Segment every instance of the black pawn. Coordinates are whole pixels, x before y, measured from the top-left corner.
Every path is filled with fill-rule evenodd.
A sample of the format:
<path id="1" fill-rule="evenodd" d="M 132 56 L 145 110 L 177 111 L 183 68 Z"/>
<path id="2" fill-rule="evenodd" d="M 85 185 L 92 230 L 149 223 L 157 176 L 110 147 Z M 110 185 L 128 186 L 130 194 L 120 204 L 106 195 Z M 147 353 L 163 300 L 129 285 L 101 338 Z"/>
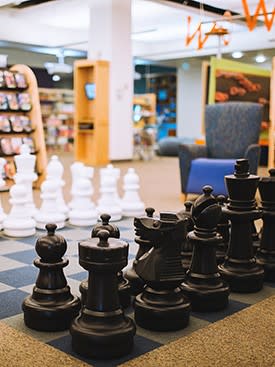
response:
<path id="1" fill-rule="evenodd" d="M 39 268 L 39 274 L 33 289 L 33 293 L 24 300 L 22 306 L 25 324 L 30 328 L 41 331 L 58 331 L 68 329 L 72 320 L 79 312 L 81 305 L 79 298 L 72 295 L 63 272 L 63 268 L 67 266 L 69 262 L 67 259 L 61 259 L 67 250 L 67 243 L 63 237 L 54 233 L 57 227 L 55 224 L 47 224 L 46 227 L 48 234 L 38 239 L 36 245 L 36 252 L 41 257 L 34 260 L 34 265 Z"/>
<path id="2" fill-rule="evenodd" d="M 160 213 L 160 218 L 135 218 L 135 227 L 139 229 L 144 239 L 145 237 L 153 243 L 153 248 L 146 254 L 140 258 L 136 266 L 136 271 L 146 284 L 141 294 L 137 295 L 134 302 L 135 316 L 135 320 L 138 325 L 146 329 L 163 331 L 178 330 L 186 327 L 189 321 L 190 308 L 190 302 L 183 294 L 179 286 L 184 278 L 185 273 L 182 267 L 180 254 L 181 252 L 182 236 L 186 234 L 186 221 L 176 214 L 170 213 Z"/>
<path id="3" fill-rule="evenodd" d="M 186 272 L 189 268 L 191 263 L 193 248 L 193 246 L 186 233 L 186 236 L 183 236 L 182 249 L 181 251 L 182 265 L 185 271 Z M 184 204 L 186 209 L 184 210 L 186 211 L 181 211 L 179 214 L 188 220 L 187 229 L 187 233 L 191 232 L 194 228 L 194 224 L 191 213 L 191 209 L 193 204 L 191 201 L 186 201 Z"/>
<path id="4" fill-rule="evenodd" d="M 213 190 L 211 186 L 203 186 L 203 195 L 199 196 L 195 202 L 192 209 L 192 215 L 195 225 L 194 230 L 187 235 L 193 246 L 193 254 L 190 269 L 187 271 L 185 279 L 181 286 L 183 291 L 191 301 L 193 311 L 215 311 L 223 309 L 228 305 L 229 287 L 223 280 L 219 273 L 216 260 L 216 248 L 223 240 L 221 236 L 216 232 L 216 228 L 221 216 L 221 207 L 216 200 L 211 194 Z"/>
<path id="5" fill-rule="evenodd" d="M 224 210 L 224 213 L 231 222 L 231 233 L 228 251 L 223 264 L 218 266 L 223 277 L 229 284 L 231 291 L 246 293 L 259 291 L 263 285 L 264 272 L 263 267 L 256 263 L 256 259 L 254 255 L 252 233 L 252 221 L 259 219 L 262 215 L 261 211 L 256 208 L 255 195 L 259 181 L 259 177 L 255 175 L 250 175 L 249 170 L 249 164 L 247 159 L 239 159 L 236 162 L 234 175 L 225 176 L 225 181 L 229 195 L 229 203 Z"/>
<path id="6" fill-rule="evenodd" d="M 259 248 L 256 255 L 257 263 L 264 266 L 264 280 L 275 282 L 275 169 L 269 169 L 270 177 L 261 178 L 259 182 L 259 189 L 261 197 L 262 208 L 263 212 L 263 227 L 261 239 Z"/>
<path id="7" fill-rule="evenodd" d="M 130 290 L 132 295 L 136 295 L 140 293 L 141 292 L 143 288 L 145 283 L 144 282 L 137 274 L 135 269 L 139 259 L 152 248 L 152 244 L 150 240 L 145 239 L 141 234 L 140 236 L 139 229 L 135 227 L 135 234 L 136 232 L 135 241 L 139 246 L 135 259 L 133 262 L 132 267 L 125 272 L 125 278 L 129 281 L 130 285 Z M 148 218 L 152 218 L 155 211 L 155 209 L 150 207 L 149 207 L 145 209 L 146 214 Z"/>
<path id="8" fill-rule="evenodd" d="M 73 320 L 70 330 L 72 337 L 72 346 L 75 352 L 86 357 L 105 359 L 115 358 L 127 354 L 131 351 L 133 344 L 133 339 L 136 330 L 135 325 L 131 319 L 125 316 L 119 302 L 117 278 L 117 274 L 121 269 L 127 265 L 129 245 L 125 242 L 113 238 L 109 238 L 109 232 L 103 229 L 98 232 L 98 238 L 93 238 L 79 243 L 79 262 L 89 273 L 87 301 L 78 317 Z"/>
<path id="9" fill-rule="evenodd" d="M 220 264 L 224 262 L 225 257 L 228 247 L 230 234 L 229 229 L 230 229 L 230 225 L 229 221 L 227 217 L 224 213 L 224 211 L 226 199 L 224 195 L 218 195 L 217 197 L 217 201 L 221 207 L 222 211 L 221 217 L 217 226 L 217 233 L 221 235 L 223 239 L 224 240 L 220 243 L 219 243 L 217 248 L 216 255 L 217 263 Z"/>
<path id="10" fill-rule="evenodd" d="M 110 224 L 109 222 L 112 217 L 108 214 L 105 213 L 100 216 L 102 222 L 95 225 L 92 231 L 91 236 L 93 238 L 98 236 L 99 231 L 103 229 L 109 231 L 109 237 L 116 238 L 120 238 L 120 232 L 118 227 L 114 224 Z M 118 273 L 118 284 L 119 296 L 120 302 L 123 308 L 127 308 L 130 304 L 131 300 L 130 291 L 130 285 L 127 279 L 124 279 L 122 271 Z M 81 298 L 82 304 L 86 303 L 88 287 L 88 279 L 81 281 L 79 288 L 81 294 Z"/>

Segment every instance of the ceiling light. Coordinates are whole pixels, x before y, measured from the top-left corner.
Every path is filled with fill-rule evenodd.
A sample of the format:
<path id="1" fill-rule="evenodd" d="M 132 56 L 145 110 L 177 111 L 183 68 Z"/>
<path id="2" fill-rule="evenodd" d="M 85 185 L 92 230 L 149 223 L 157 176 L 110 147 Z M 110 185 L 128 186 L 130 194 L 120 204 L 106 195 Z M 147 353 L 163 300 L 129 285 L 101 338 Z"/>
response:
<path id="1" fill-rule="evenodd" d="M 63 51 L 61 51 L 56 55 L 58 60 L 58 62 L 57 63 L 49 62 L 44 63 L 45 68 L 47 69 L 48 74 L 52 75 L 55 74 L 68 74 L 72 73 L 73 69 L 74 68 L 70 65 L 65 63 L 64 60 L 64 56 Z"/>
<path id="2" fill-rule="evenodd" d="M 266 59 L 265 55 L 261 54 L 259 54 L 255 57 L 255 61 L 258 63 L 262 63 L 266 61 Z"/>
<path id="3" fill-rule="evenodd" d="M 239 59 L 243 57 L 244 53 L 240 51 L 235 51 L 233 52 L 232 52 L 231 56 L 233 57 L 231 58 L 238 59 Z"/>
<path id="4" fill-rule="evenodd" d="M 55 74 L 53 75 L 52 76 L 52 80 L 55 82 L 57 82 L 61 80 L 61 77 L 59 75 Z"/>

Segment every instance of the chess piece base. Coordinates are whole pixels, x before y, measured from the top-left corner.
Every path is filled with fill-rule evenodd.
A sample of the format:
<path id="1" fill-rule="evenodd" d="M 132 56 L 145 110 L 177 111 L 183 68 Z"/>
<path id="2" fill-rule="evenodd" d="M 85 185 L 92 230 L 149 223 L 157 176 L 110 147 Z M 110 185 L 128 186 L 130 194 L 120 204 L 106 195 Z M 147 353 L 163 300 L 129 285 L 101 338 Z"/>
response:
<path id="1" fill-rule="evenodd" d="M 179 288 L 167 291 L 157 291 L 147 286 L 142 294 L 139 294 L 135 299 L 134 305 L 135 311 L 135 320 L 138 325 L 146 329 L 158 331 L 170 331 L 183 329 L 188 325 L 191 306 L 190 303 L 181 292 Z"/>
<path id="2" fill-rule="evenodd" d="M 197 286 L 194 284 L 190 284 L 187 280 L 180 285 L 185 295 L 190 299 L 193 311 L 202 312 L 209 312 L 221 310 L 227 307 L 228 303 L 229 289 L 228 285 L 223 282 L 219 288 L 215 288 L 211 289 L 212 288 L 205 289 L 202 287 Z"/>
<path id="3" fill-rule="evenodd" d="M 262 267 L 255 265 L 253 269 L 242 269 L 238 267 L 235 269 L 226 265 L 226 263 L 219 265 L 219 270 L 224 280 L 229 284 L 230 290 L 234 292 L 245 293 L 252 293 L 260 291 L 263 287 L 264 271 Z"/>
<path id="4" fill-rule="evenodd" d="M 64 330 L 69 329 L 71 323 L 73 318 L 77 316 L 80 309 L 81 305 L 79 298 L 72 296 L 68 302 L 62 304 L 58 303 L 51 302 L 51 305 L 44 305 L 37 302 L 30 296 L 23 301 L 22 307 L 24 314 L 24 321 L 27 327 L 35 330 L 42 331 L 60 331 Z"/>
<path id="5" fill-rule="evenodd" d="M 95 217 L 81 218 L 77 217 L 78 218 L 73 217 L 70 213 L 69 218 L 69 222 L 71 225 L 78 226 L 89 226 L 93 225 L 97 223 L 97 216 Z"/>
<path id="6" fill-rule="evenodd" d="M 32 219 L 28 219 L 24 220 L 17 218 L 8 219 L 4 220 L 3 224 L 4 228 L 4 234 L 11 237 L 26 237 L 31 236 L 35 234 L 35 221 Z"/>
<path id="7" fill-rule="evenodd" d="M 268 254 L 266 253 L 262 250 L 258 250 L 257 255 L 257 264 L 263 266 L 264 270 L 264 280 L 267 281 L 275 282 L 275 251 L 271 251 L 274 253 L 270 253 Z"/>
<path id="8" fill-rule="evenodd" d="M 101 312 L 89 310 L 84 307 L 81 316 L 79 316 L 72 322 L 70 330 L 72 337 L 72 347 L 75 352 L 81 355 L 89 358 L 106 359 L 117 358 L 130 353 L 133 346 L 133 339 L 136 329 L 134 323 L 130 318 L 123 316 L 121 309 L 108 312 Z"/>

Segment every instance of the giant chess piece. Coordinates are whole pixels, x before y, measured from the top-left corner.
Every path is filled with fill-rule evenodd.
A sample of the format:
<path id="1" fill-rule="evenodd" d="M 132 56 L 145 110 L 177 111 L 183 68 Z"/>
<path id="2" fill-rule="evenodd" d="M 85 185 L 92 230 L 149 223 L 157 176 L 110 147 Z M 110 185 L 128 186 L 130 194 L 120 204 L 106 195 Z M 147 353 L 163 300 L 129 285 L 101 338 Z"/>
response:
<path id="1" fill-rule="evenodd" d="M 55 181 L 51 180 L 45 180 L 41 186 L 41 195 L 42 203 L 40 208 L 37 212 L 35 216 L 36 224 L 37 229 L 44 229 L 47 223 L 55 222 L 58 229 L 65 227 L 65 217 L 64 213 L 62 213 L 56 210 L 56 205 L 58 189 L 58 186 Z"/>
<path id="2" fill-rule="evenodd" d="M 187 218 L 188 221 L 187 226 L 187 231 L 186 236 L 183 236 L 182 248 L 181 252 L 182 264 L 184 270 L 186 271 L 189 269 L 191 262 L 193 250 L 193 246 L 187 235 L 188 233 L 192 231 L 194 227 L 194 223 L 192 218 L 191 211 L 192 205 L 193 205 L 191 201 L 187 201 L 184 203 L 185 209 L 185 210 L 179 212 L 178 214 L 182 216 L 183 218 Z"/>
<path id="3" fill-rule="evenodd" d="M 94 238 L 79 243 L 79 264 L 89 272 L 87 304 L 84 306 L 80 314 L 72 323 L 70 330 L 72 337 L 72 346 L 76 353 L 88 357 L 105 359 L 118 357 L 127 354 L 131 351 L 133 344 L 133 339 L 136 330 L 135 325 L 131 319 L 125 316 L 119 302 L 117 278 L 117 273 L 127 265 L 129 244 L 118 239 L 109 238 L 109 232 L 104 229 L 98 232 L 98 238 Z"/>
<path id="4" fill-rule="evenodd" d="M 16 237 L 24 237 L 31 236 L 35 234 L 35 222 L 31 215 L 26 206 L 28 202 L 28 192 L 26 186 L 23 184 L 17 182 L 10 188 L 10 202 L 12 206 L 10 212 L 3 222 L 4 232 L 7 236 Z"/>
<path id="5" fill-rule="evenodd" d="M 119 168 L 115 168 L 112 164 L 108 164 L 105 168 L 101 168 L 100 170 L 100 174 L 101 180 L 104 176 L 108 175 L 111 176 L 115 178 L 115 185 L 114 183 L 115 189 L 115 196 L 118 203 L 120 203 L 120 200 L 117 187 L 117 183 L 120 177 L 120 170 Z"/>
<path id="6" fill-rule="evenodd" d="M 219 265 L 219 269 L 223 277 L 229 284 L 231 290 L 237 292 L 247 293 L 259 291 L 263 285 L 264 272 L 263 267 L 256 263 L 256 259 L 254 256 L 252 234 L 252 222 L 262 216 L 261 211 L 257 209 L 256 205 L 255 196 L 259 180 L 258 176 L 249 174 L 249 164 L 247 159 L 238 159 L 236 162 L 234 175 L 229 175 L 225 176 L 225 181 L 229 195 L 229 203 L 224 210 L 225 214 L 231 222 L 231 233 L 228 251 L 223 264 Z"/>
<path id="7" fill-rule="evenodd" d="M 68 213 L 69 209 L 64 200 L 63 192 L 63 188 L 65 184 L 65 182 L 63 179 L 64 168 L 62 164 L 56 155 L 53 155 L 50 160 L 49 164 L 47 166 L 47 178 L 48 180 L 52 180 L 56 183 L 57 187 L 57 201 L 56 199 L 57 211 L 58 211 L 64 214 L 66 218 L 68 217 Z"/>
<path id="8" fill-rule="evenodd" d="M 153 245 L 151 241 L 145 238 L 143 238 L 142 234 L 139 233 L 139 229 L 135 227 L 135 241 L 139 246 L 138 250 L 136 254 L 135 259 L 133 262 L 132 267 L 128 269 L 125 273 L 125 278 L 129 281 L 130 287 L 130 291 L 132 295 L 136 295 L 140 293 L 141 292 L 143 288 L 145 283 L 144 282 L 137 274 L 135 269 L 138 262 L 141 257 L 151 249 Z M 152 218 L 155 211 L 155 209 L 149 207 L 145 209 L 147 216 L 147 217 Z"/>
<path id="9" fill-rule="evenodd" d="M 261 239 L 260 243 L 260 247 L 257 252 L 256 257 L 258 264 L 263 265 L 264 269 L 264 279 L 267 281 L 275 281 L 275 217 L 275 169 L 269 169 L 270 177 L 265 177 L 260 179 L 259 184 L 259 189 L 261 197 L 262 208 L 263 212 L 263 227 Z"/>
<path id="10" fill-rule="evenodd" d="M 110 221 L 116 221 L 120 220 L 122 216 L 122 212 L 121 207 L 117 199 L 116 183 L 116 179 L 114 176 L 110 175 L 103 175 L 101 176 L 100 185 L 100 193 L 101 195 L 98 201 L 97 212 L 98 210 L 99 215 L 103 214 L 104 213 L 109 213 L 111 217 Z"/>
<path id="11" fill-rule="evenodd" d="M 3 178 L 4 167 L 6 163 L 6 160 L 4 158 L 0 158 L 0 189 L 5 186 L 5 180 Z M 2 205 L 1 198 L 0 199 L 0 230 L 4 229 L 3 228 L 3 222 L 6 217 L 6 213 L 5 215 Z"/>
<path id="12" fill-rule="evenodd" d="M 81 226 L 89 226 L 94 225 L 97 221 L 98 212 L 97 211 L 94 202 L 90 199 L 93 194 L 93 187 L 91 181 L 88 177 L 79 177 L 73 188 L 72 193 L 72 197 L 71 208 L 69 212 L 69 221 L 72 225 Z"/>
<path id="13" fill-rule="evenodd" d="M 138 192 L 140 187 L 139 181 L 139 177 L 135 172 L 134 168 L 129 168 L 123 179 L 123 183 L 124 194 L 121 200 L 122 214 L 129 217 L 136 217 L 144 215 L 145 208 L 144 204 L 141 200 Z"/>
<path id="14" fill-rule="evenodd" d="M 136 324 L 146 329 L 163 331 L 176 330 L 181 329 L 187 326 L 189 320 L 190 308 L 190 302 L 183 294 L 179 286 L 184 278 L 185 274 L 181 261 L 181 254 L 182 236 L 186 234 L 186 225 L 187 221 L 176 214 L 170 213 L 162 212 L 159 219 L 145 217 L 135 218 L 135 227 L 139 229 L 140 236 L 153 242 L 153 248 L 141 257 L 136 265 L 136 271 L 146 284 L 142 293 L 137 296 L 134 303 Z"/>
<path id="15" fill-rule="evenodd" d="M 225 256 L 228 248 L 230 233 L 230 225 L 229 221 L 227 217 L 224 213 L 224 211 L 226 199 L 224 195 L 217 195 L 217 200 L 220 206 L 221 206 L 222 212 L 221 217 L 217 226 L 217 233 L 218 233 L 222 236 L 223 240 L 222 242 L 218 244 L 216 252 L 216 255 L 217 263 L 220 264 L 224 262 Z"/>
<path id="16" fill-rule="evenodd" d="M 79 312 L 81 305 L 79 298 L 72 295 L 63 272 L 63 268 L 67 266 L 69 261 L 63 258 L 67 248 L 67 243 L 63 237 L 55 234 L 56 224 L 47 224 L 46 227 L 48 234 L 39 238 L 36 244 L 36 251 L 40 258 L 34 259 L 34 265 L 39 268 L 39 274 L 34 287 L 32 295 L 28 296 L 23 302 L 22 307 L 24 314 L 24 319 L 25 323 L 29 328 L 41 331 L 58 331 L 68 329 L 72 320 Z"/>
<path id="17" fill-rule="evenodd" d="M 216 260 L 216 248 L 223 240 L 221 236 L 217 234 L 216 230 L 221 214 L 221 208 L 212 194 L 213 190 L 211 186 L 204 186 L 202 195 L 197 198 L 192 208 L 192 215 L 194 222 L 194 230 L 187 235 L 193 246 L 193 254 L 190 269 L 187 271 L 185 280 L 181 285 L 183 292 L 191 299 L 192 310 L 201 312 L 210 311 L 217 311 L 225 308 L 228 303 L 229 289 L 228 285 L 224 282 L 219 273 Z"/>
<path id="18" fill-rule="evenodd" d="M 93 238 L 98 236 L 99 231 L 103 229 L 109 231 L 109 237 L 114 238 L 120 238 L 120 233 L 119 228 L 115 225 L 109 223 L 111 216 L 105 213 L 100 216 L 102 222 L 95 225 L 92 231 L 91 236 Z M 119 298 L 121 306 L 125 308 L 129 306 L 131 301 L 130 296 L 130 285 L 128 281 L 123 276 L 122 271 L 118 273 L 118 286 Z M 81 295 L 82 304 L 86 304 L 87 299 L 88 287 L 88 279 L 81 281 L 79 288 Z"/>
<path id="19" fill-rule="evenodd" d="M 78 162 L 78 161 L 72 164 L 70 168 L 71 172 L 72 181 L 71 190 L 71 194 L 73 194 L 76 190 L 77 183 L 80 178 L 92 179 L 94 172 L 94 168 L 85 166 L 82 162 Z M 74 198 L 72 198 L 71 202 L 68 204 L 69 208 L 72 208 L 73 204 Z"/>
<path id="20" fill-rule="evenodd" d="M 27 199 L 26 208 L 33 218 L 37 211 L 37 210 L 34 204 L 33 193 L 33 183 L 38 177 L 35 171 L 36 156 L 30 153 L 30 147 L 26 144 L 22 144 L 20 148 L 20 153 L 14 157 L 16 168 L 15 180 L 26 187 L 27 193 Z"/>

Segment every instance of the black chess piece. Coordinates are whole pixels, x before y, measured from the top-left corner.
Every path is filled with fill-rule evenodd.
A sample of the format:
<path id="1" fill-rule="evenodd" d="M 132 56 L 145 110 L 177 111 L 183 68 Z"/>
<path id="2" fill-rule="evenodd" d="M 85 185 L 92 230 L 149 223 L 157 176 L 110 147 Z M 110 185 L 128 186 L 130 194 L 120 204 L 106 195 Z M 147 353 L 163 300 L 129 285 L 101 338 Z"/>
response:
<path id="1" fill-rule="evenodd" d="M 260 232 L 258 233 L 256 226 L 253 220 L 252 223 L 252 237 L 253 245 L 254 255 L 256 254 L 258 249 L 259 249 L 260 245 Z"/>
<path id="2" fill-rule="evenodd" d="M 99 231 L 103 229 L 109 231 L 110 237 L 115 238 L 120 238 L 120 232 L 118 227 L 114 224 L 109 223 L 111 216 L 105 213 L 100 216 L 102 222 L 95 225 L 92 231 L 91 236 L 92 238 L 97 237 Z M 118 273 L 118 284 L 119 296 L 120 302 L 123 308 L 127 308 L 130 305 L 131 301 L 130 289 L 130 285 L 128 280 L 124 278 L 122 271 Z M 82 304 L 86 303 L 88 287 L 88 279 L 81 281 L 79 288 L 81 294 L 81 298 Z"/>
<path id="3" fill-rule="evenodd" d="M 264 269 L 264 280 L 274 282 L 275 280 L 275 169 L 270 169 L 269 171 L 270 177 L 264 177 L 260 179 L 259 184 L 259 189 L 261 197 L 261 201 L 263 213 L 263 226 L 261 239 L 259 248 L 256 255 L 256 259 L 258 264 L 263 265 Z"/>
<path id="4" fill-rule="evenodd" d="M 132 267 L 128 269 L 125 273 L 124 277 L 129 281 L 132 295 L 136 295 L 140 293 L 141 292 L 143 288 L 145 283 L 144 282 L 137 274 L 135 269 L 138 262 L 140 258 L 152 248 L 152 244 L 150 240 L 143 238 L 141 234 L 140 236 L 139 229 L 135 227 L 135 241 L 139 246 L 135 259 L 133 262 Z M 155 209 L 150 207 L 149 207 L 145 209 L 145 210 L 147 217 L 148 217 L 152 218 L 155 211 Z"/>
<path id="5" fill-rule="evenodd" d="M 247 159 L 237 159 L 235 166 L 235 171 L 233 175 L 225 176 L 225 181 L 229 195 L 229 203 L 224 210 L 225 214 L 231 222 L 231 232 L 229 246 L 224 263 L 218 266 L 223 277 L 229 284 L 231 291 L 247 293 L 259 291 L 263 285 L 264 272 L 263 267 L 256 263 L 256 259 L 254 256 L 252 234 L 252 221 L 259 219 L 262 215 L 261 211 L 256 206 L 255 195 L 259 180 L 259 176 L 249 174 L 249 164 Z"/>
<path id="6" fill-rule="evenodd" d="M 228 248 L 230 233 L 230 223 L 227 217 L 224 213 L 226 198 L 224 195 L 217 195 L 217 200 L 220 206 L 221 206 L 222 212 L 221 217 L 217 226 L 217 233 L 218 233 L 222 236 L 223 240 L 222 242 L 218 244 L 216 252 L 216 255 L 217 263 L 220 264 L 224 262 L 225 256 Z"/>
<path id="7" fill-rule="evenodd" d="M 109 231 L 102 229 L 97 234 L 99 238 L 93 238 L 79 243 L 79 264 L 89 272 L 87 301 L 81 311 L 79 316 L 74 319 L 71 325 L 70 332 L 72 336 L 72 346 L 76 353 L 87 357 L 103 359 L 115 358 L 127 354 L 131 351 L 136 328 L 134 323 L 130 318 L 125 316 L 119 302 L 117 278 L 117 274 L 121 269 L 127 265 L 129 244 L 124 241 L 113 238 L 109 238 Z"/>
<path id="8" fill-rule="evenodd" d="M 54 233 L 57 227 L 55 224 L 47 224 L 46 227 L 48 234 L 37 239 L 36 248 L 36 252 L 41 257 L 34 260 L 34 265 L 39 268 L 39 274 L 34 287 L 32 295 L 28 296 L 23 302 L 22 307 L 24 314 L 24 323 L 30 328 L 41 331 L 58 331 L 68 329 L 72 320 L 78 313 L 81 306 L 80 299 L 72 295 L 63 272 L 63 268 L 67 266 L 70 261 L 62 258 L 66 251 L 67 247 L 67 243 L 63 237 Z"/>
<path id="9" fill-rule="evenodd" d="M 194 226 L 194 224 L 191 213 L 191 209 L 193 204 L 191 201 L 187 201 L 183 204 L 185 205 L 185 209 L 184 211 L 180 211 L 178 214 L 184 218 L 187 218 L 188 221 L 187 226 L 187 232 L 185 237 L 183 237 L 182 248 L 181 252 L 182 264 L 183 268 L 185 272 L 189 269 L 191 262 L 193 250 L 193 246 L 188 237 L 187 234 L 193 230 Z"/>
<path id="10" fill-rule="evenodd" d="M 193 254 L 190 269 L 187 271 L 185 279 L 181 285 L 183 291 L 191 301 L 192 309 L 195 311 L 205 312 L 206 311 L 215 311 L 223 309 L 228 305 L 229 287 L 223 280 L 218 270 L 216 258 L 216 248 L 220 242 L 222 244 L 223 238 L 216 231 L 221 215 L 221 207 L 217 202 L 214 196 L 211 194 L 213 190 L 211 186 L 204 186 L 202 195 L 197 198 L 192 208 L 192 215 L 195 225 L 193 230 L 187 236 L 192 244 L 193 248 Z"/>
<path id="11" fill-rule="evenodd" d="M 190 302 L 183 294 L 179 286 L 184 278 L 185 273 L 181 263 L 181 252 L 182 238 L 186 233 L 186 229 L 187 221 L 176 214 L 172 213 L 160 213 L 160 218 L 149 218 L 143 217 L 134 219 L 135 227 L 139 229 L 140 236 L 151 241 L 153 248 L 139 259 L 136 265 L 136 271 L 146 284 L 142 293 L 136 296 L 134 303 L 136 324 L 146 329 L 163 331 L 176 330 L 181 329 L 187 326 L 189 320 L 190 308 Z"/>

